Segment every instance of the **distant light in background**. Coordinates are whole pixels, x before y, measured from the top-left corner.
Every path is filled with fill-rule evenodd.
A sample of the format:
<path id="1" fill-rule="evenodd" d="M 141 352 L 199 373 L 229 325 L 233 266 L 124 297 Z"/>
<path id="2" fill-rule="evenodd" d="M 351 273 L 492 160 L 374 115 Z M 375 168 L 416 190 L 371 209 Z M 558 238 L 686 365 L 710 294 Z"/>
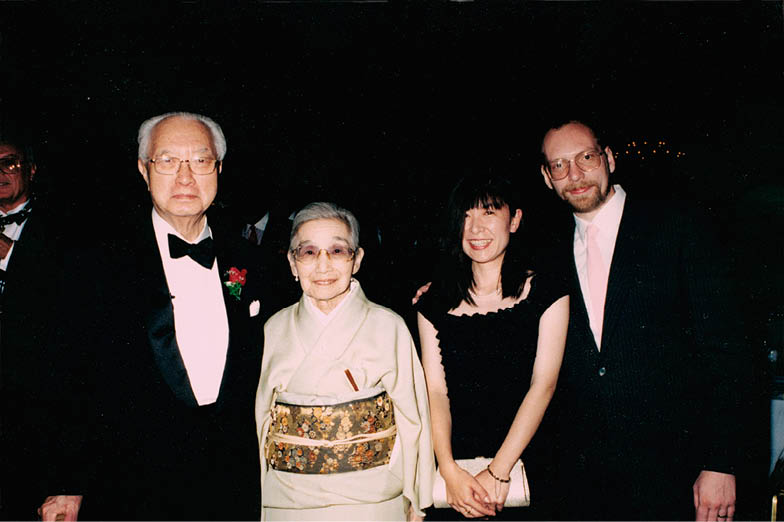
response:
<path id="1" fill-rule="evenodd" d="M 663 140 L 652 140 L 644 139 L 638 144 L 638 140 L 633 140 L 627 143 L 622 155 L 628 158 L 635 158 L 641 161 L 647 158 L 664 157 L 668 156 L 677 159 L 684 157 L 687 153 L 683 151 L 676 151 L 673 157 L 671 154 L 671 150 L 668 146 L 667 141 Z M 615 157 L 621 156 L 621 153 L 616 153 Z"/>

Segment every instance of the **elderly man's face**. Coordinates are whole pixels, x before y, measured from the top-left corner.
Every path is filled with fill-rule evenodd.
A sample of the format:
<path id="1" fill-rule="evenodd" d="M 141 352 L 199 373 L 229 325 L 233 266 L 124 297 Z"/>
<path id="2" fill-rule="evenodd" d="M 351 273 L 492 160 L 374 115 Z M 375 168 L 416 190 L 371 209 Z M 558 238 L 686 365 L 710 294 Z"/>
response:
<path id="1" fill-rule="evenodd" d="M 158 172 L 152 162 L 145 163 L 139 158 L 138 168 L 148 186 L 154 207 L 162 218 L 171 224 L 181 220 L 200 218 L 211 204 L 217 193 L 217 176 L 220 168 L 207 175 L 196 175 L 191 171 L 189 163 L 183 162 L 176 174 L 163 175 Z M 173 117 L 163 121 L 156 126 L 152 134 L 149 155 L 152 160 L 166 155 L 184 160 L 188 160 L 208 154 L 212 159 L 217 157 L 210 133 L 206 126 L 195 120 Z"/>
<path id="2" fill-rule="evenodd" d="M 0 161 L 13 163 L 16 159 L 20 163 L 20 167 L 10 174 L 0 171 L 0 210 L 7 212 L 28 200 L 30 196 L 30 185 L 36 170 L 35 165 L 26 164 L 23 152 L 19 150 L 16 146 L 8 144 L 0 144 Z"/>

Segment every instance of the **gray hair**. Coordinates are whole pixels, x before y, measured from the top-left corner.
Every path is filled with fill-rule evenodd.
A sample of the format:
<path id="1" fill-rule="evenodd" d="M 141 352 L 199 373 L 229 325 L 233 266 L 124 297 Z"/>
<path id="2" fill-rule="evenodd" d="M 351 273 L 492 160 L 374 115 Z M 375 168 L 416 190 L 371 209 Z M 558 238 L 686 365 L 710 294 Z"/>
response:
<path id="1" fill-rule="evenodd" d="M 319 219 L 336 219 L 346 224 L 349 229 L 350 235 L 350 242 L 349 247 L 355 250 L 359 247 L 359 222 L 353 213 L 330 202 L 314 202 L 307 205 L 296 214 L 293 220 L 291 232 L 289 250 L 295 248 L 295 240 L 300 227 L 307 222 Z"/>
<path id="2" fill-rule="evenodd" d="M 175 117 L 197 121 L 205 125 L 210 132 L 212 138 L 212 142 L 219 160 L 223 160 L 225 156 L 227 148 L 225 137 L 221 128 L 215 121 L 208 117 L 198 114 L 186 112 L 170 112 L 165 114 L 160 115 L 150 118 L 143 122 L 139 128 L 138 135 L 138 157 L 145 161 L 149 160 L 149 150 L 152 134 L 158 124 L 167 119 Z"/>

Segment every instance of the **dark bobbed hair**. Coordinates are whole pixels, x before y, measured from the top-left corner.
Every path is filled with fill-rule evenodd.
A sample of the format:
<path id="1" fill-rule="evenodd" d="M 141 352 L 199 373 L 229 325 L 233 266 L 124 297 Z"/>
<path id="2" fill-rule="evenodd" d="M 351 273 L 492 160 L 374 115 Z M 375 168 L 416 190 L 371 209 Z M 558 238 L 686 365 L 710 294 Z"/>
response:
<path id="1" fill-rule="evenodd" d="M 491 208 L 500 209 L 507 205 L 512 216 L 517 209 L 523 209 L 519 192 L 508 176 L 484 173 L 467 175 L 456 184 L 449 197 L 441 245 L 442 259 L 441 264 L 442 272 L 437 280 L 439 289 L 450 308 L 456 308 L 462 300 L 475 305 L 469 291 L 474 285 L 471 259 L 463 251 L 462 242 L 466 212 L 473 208 Z M 523 230 L 522 222 L 517 231 L 511 234 L 504 258 L 501 273 L 502 293 L 503 297 L 519 297 L 522 293 L 526 278 L 534 272 L 530 268 L 530 259 L 524 247 Z"/>

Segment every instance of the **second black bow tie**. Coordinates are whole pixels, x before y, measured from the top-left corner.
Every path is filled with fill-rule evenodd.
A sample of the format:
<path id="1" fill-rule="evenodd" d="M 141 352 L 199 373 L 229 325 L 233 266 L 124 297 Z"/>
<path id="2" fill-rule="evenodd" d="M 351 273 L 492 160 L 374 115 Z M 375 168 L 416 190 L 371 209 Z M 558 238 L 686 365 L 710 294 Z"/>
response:
<path id="1" fill-rule="evenodd" d="M 187 255 L 192 259 L 207 269 L 211 269 L 215 259 L 213 247 L 213 242 L 212 238 L 206 238 L 198 243 L 194 244 L 189 243 L 172 234 L 168 234 L 169 253 L 171 257 L 175 259 L 183 257 Z"/>
<path id="2" fill-rule="evenodd" d="M 26 220 L 32 208 L 28 206 L 20 212 L 0 217 L 0 227 L 3 227 L 9 224 L 13 223 L 20 224 Z"/>

